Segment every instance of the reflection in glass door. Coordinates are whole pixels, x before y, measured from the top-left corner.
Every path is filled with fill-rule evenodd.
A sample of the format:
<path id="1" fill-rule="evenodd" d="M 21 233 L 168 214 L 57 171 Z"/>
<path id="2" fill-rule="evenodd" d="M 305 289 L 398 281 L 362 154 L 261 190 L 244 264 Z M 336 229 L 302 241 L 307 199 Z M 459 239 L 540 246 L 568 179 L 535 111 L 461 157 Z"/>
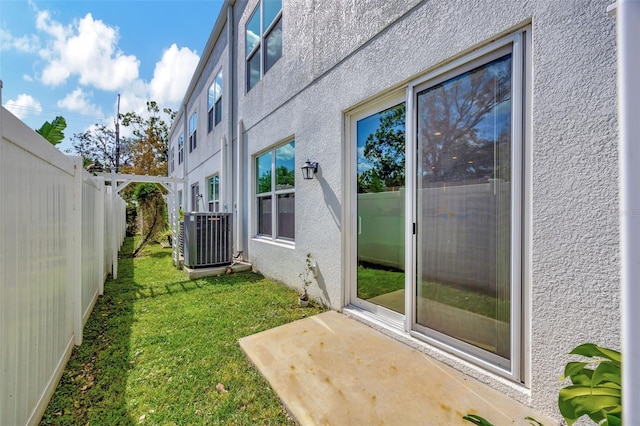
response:
<path id="1" fill-rule="evenodd" d="M 357 146 L 357 285 L 356 298 L 403 315 L 405 308 L 405 241 L 404 237 L 405 213 L 405 104 L 401 103 L 392 107 L 363 118 L 356 122 Z"/>
<path id="2" fill-rule="evenodd" d="M 440 83 L 419 87 L 416 98 L 417 142 L 417 202 L 418 236 L 417 243 L 416 328 L 441 340 L 474 352 L 481 351 L 500 365 L 508 367 L 511 350 L 510 326 L 511 250 L 511 165 L 512 58 L 510 53 L 504 51 L 492 60 Z"/>

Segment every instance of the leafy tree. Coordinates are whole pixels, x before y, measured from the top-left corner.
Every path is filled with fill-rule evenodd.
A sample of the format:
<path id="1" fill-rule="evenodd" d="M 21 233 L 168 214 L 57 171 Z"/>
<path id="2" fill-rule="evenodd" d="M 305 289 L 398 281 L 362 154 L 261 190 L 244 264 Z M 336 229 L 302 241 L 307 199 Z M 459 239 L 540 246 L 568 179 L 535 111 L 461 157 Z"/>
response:
<path id="1" fill-rule="evenodd" d="M 292 169 L 285 166 L 279 166 L 276 170 L 276 189 L 280 189 L 293 188 L 295 185 L 295 173 Z"/>
<path id="2" fill-rule="evenodd" d="M 405 118 L 406 110 L 404 102 L 381 113 L 379 126 L 376 131 L 368 136 L 364 148 L 364 156 L 373 167 L 359 174 L 358 179 L 359 192 L 382 192 L 387 188 L 404 186 L 405 182 Z"/>
<path id="3" fill-rule="evenodd" d="M 65 118 L 61 116 L 57 116 L 52 122 L 47 121 L 38 129 L 35 131 L 39 134 L 53 145 L 57 145 L 64 140 L 64 132 L 63 132 L 66 127 L 66 122 Z"/>
<path id="4" fill-rule="evenodd" d="M 75 133 L 71 139 L 72 147 L 66 152 L 80 155 L 87 160 L 93 169 L 109 171 L 110 170 L 115 170 L 116 160 L 115 152 L 116 142 L 116 138 L 115 131 L 102 124 L 97 124 L 92 128 L 80 133 Z M 121 147 L 120 152 L 120 165 L 127 165 L 131 163 L 131 158 L 130 141 L 125 138 L 121 138 L 120 143 Z"/>
<path id="5" fill-rule="evenodd" d="M 418 95 L 419 148 L 421 152 L 423 179 L 425 184 L 447 181 L 459 181 L 493 177 L 494 169 L 498 171 L 498 177 L 508 180 L 509 164 L 510 120 L 500 117 L 501 106 L 509 103 L 511 99 L 510 59 L 501 58 L 487 65 L 429 89 Z M 490 116 L 500 120 L 496 123 L 487 123 Z M 500 131 L 497 136 L 493 131 Z"/>
<path id="6" fill-rule="evenodd" d="M 257 192 L 260 193 L 269 192 L 271 191 L 272 183 L 272 176 L 270 171 L 264 173 L 258 177 L 258 187 Z"/>
<path id="7" fill-rule="evenodd" d="M 167 227 L 167 217 L 166 204 L 161 190 L 156 184 L 150 183 L 142 183 L 137 185 L 134 194 L 134 199 L 138 202 L 140 214 L 142 217 L 143 225 L 141 231 L 141 239 L 139 244 L 132 253 L 132 257 L 137 256 L 145 245 L 149 242 L 155 240 Z"/>
<path id="8" fill-rule="evenodd" d="M 123 126 L 132 128 L 134 137 L 130 144 L 131 161 L 121 169 L 126 173 L 159 176 L 167 175 L 168 153 L 168 137 L 170 121 L 168 125 L 162 117 L 160 108 L 155 101 L 150 101 L 146 103 L 149 116 L 145 118 L 133 112 L 121 115 Z M 175 116 L 175 112 L 168 108 L 163 108 L 162 112 L 172 120 Z"/>

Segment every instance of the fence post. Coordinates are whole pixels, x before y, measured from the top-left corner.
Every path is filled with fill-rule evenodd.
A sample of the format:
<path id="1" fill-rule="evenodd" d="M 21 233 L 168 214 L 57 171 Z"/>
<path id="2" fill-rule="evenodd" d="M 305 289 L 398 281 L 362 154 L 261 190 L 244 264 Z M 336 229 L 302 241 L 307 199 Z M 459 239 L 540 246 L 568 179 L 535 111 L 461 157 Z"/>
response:
<path id="1" fill-rule="evenodd" d="M 112 254 L 112 277 L 115 281 L 117 279 L 118 271 L 118 248 L 119 244 L 118 237 L 120 234 L 117 228 L 118 221 L 116 220 L 117 214 L 116 203 L 117 189 L 118 185 L 116 179 L 115 172 L 111 169 L 111 205 L 112 209 L 111 222 L 112 248 L 111 246 Z"/>
<path id="2" fill-rule="evenodd" d="M 103 295 L 104 291 L 104 274 L 105 266 L 104 255 L 105 250 L 104 245 L 105 237 L 104 233 L 105 209 L 105 182 L 103 177 L 96 177 L 99 189 L 99 196 L 96 197 L 97 222 L 96 227 L 98 231 L 97 234 L 98 259 L 99 280 L 98 287 L 99 295 Z"/>
<path id="3" fill-rule="evenodd" d="M 71 228 L 72 240 L 72 260 L 71 277 L 73 297 L 73 321 L 74 343 L 77 346 L 81 345 L 83 338 L 82 331 L 83 327 L 82 284 L 82 191 L 83 187 L 82 168 L 83 162 L 82 157 L 73 156 L 74 170 L 72 197 L 72 207 Z"/>

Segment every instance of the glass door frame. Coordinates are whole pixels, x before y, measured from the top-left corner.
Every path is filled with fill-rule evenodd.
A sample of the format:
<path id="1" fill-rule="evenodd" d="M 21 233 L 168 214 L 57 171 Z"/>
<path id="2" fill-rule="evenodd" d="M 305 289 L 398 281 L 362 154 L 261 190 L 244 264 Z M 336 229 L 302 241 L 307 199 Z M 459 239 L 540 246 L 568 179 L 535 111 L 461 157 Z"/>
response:
<path id="1" fill-rule="evenodd" d="M 532 160 L 531 150 L 527 148 L 531 133 L 531 72 L 529 64 L 531 59 L 531 26 L 526 26 L 421 76 L 386 95 L 366 100 L 344 113 L 344 134 L 343 191 L 345 204 L 343 210 L 343 287 L 344 306 L 355 307 L 423 342 L 498 375 L 526 385 L 531 381 L 529 345 L 530 340 L 530 250 L 531 230 L 530 223 L 532 177 L 530 167 Z M 466 68 L 470 69 L 482 63 L 483 58 L 509 46 L 512 56 L 512 166 L 518 169 L 513 171 L 511 209 L 512 217 L 511 248 L 511 350 L 509 366 L 501 365 L 483 351 L 455 339 L 448 340 L 442 336 L 424 332 L 416 323 L 416 315 L 418 236 L 416 232 L 417 216 L 417 178 L 416 101 L 418 92 L 438 79 L 443 80 Z M 406 106 L 405 131 L 405 293 L 405 315 L 357 298 L 357 233 L 358 229 L 357 188 L 357 121 L 403 102 Z"/>
<path id="2" fill-rule="evenodd" d="M 529 32 L 519 31 L 460 58 L 410 83 L 407 88 L 407 114 L 406 118 L 407 136 L 407 214 L 413 215 L 406 221 L 418 224 L 417 179 L 417 124 L 416 110 L 417 96 L 420 91 L 488 62 L 490 57 L 502 54 L 507 49 L 512 55 L 512 137 L 511 160 L 512 165 L 511 234 L 511 270 L 510 357 L 508 363 L 504 363 L 502 359 L 467 343 L 417 324 L 416 298 L 417 292 L 417 257 L 420 244 L 419 233 L 407 235 L 407 243 L 411 242 L 411 247 L 407 249 L 413 257 L 406 274 L 411 280 L 410 286 L 411 302 L 407 309 L 408 328 L 411 335 L 436 347 L 514 381 L 523 381 L 524 377 L 523 347 L 525 342 L 523 312 L 525 308 L 523 296 L 525 282 L 523 261 L 525 250 L 525 240 L 524 219 L 527 215 L 523 195 L 527 179 L 523 168 L 527 162 L 523 151 L 525 139 L 526 126 L 524 110 L 527 81 L 524 45 Z"/>
<path id="3" fill-rule="evenodd" d="M 345 145 L 346 157 L 344 175 L 349 179 L 345 179 L 345 191 L 347 203 L 345 211 L 349 213 L 346 222 L 346 236 L 343 251 L 349 267 L 345 268 L 345 305 L 351 305 L 370 313 L 394 327 L 401 328 L 406 331 L 408 301 L 405 295 L 405 315 L 401 314 L 392 310 L 357 297 L 357 272 L 358 262 L 357 255 L 359 227 L 357 191 L 357 125 L 358 121 L 397 105 L 406 102 L 406 91 L 402 89 L 393 92 L 377 100 L 365 103 L 355 108 L 346 114 L 345 127 L 346 132 Z M 405 294 L 408 287 L 407 258 L 409 254 L 405 248 Z M 407 222 L 405 209 L 405 229 Z M 405 120 L 405 138 L 407 128 Z M 405 190 L 406 198 L 410 194 Z"/>

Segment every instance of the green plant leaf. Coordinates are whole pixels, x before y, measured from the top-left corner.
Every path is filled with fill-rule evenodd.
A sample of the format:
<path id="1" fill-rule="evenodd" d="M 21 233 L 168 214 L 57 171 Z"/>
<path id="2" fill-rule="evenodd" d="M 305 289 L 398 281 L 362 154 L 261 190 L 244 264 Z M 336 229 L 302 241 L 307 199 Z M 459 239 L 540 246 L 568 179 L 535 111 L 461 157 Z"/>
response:
<path id="1" fill-rule="evenodd" d="M 66 120 L 61 116 L 57 116 L 51 123 L 47 121 L 40 128 L 35 131 L 48 141 L 54 146 L 60 143 L 64 140 L 64 134 L 63 132 L 66 127 Z"/>
<path id="2" fill-rule="evenodd" d="M 487 420 L 480 416 L 473 414 L 468 414 L 464 416 L 463 415 L 463 419 L 476 425 L 481 426 L 495 426 Z"/>
<path id="3" fill-rule="evenodd" d="M 529 421 L 531 425 L 536 426 L 544 426 L 543 424 L 536 419 L 532 417 L 528 416 L 524 419 Z"/>
<path id="4" fill-rule="evenodd" d="M 612 362 L 602 361 L 598 366 L 593 372 L 592 381 L 592 386 L 600 385 L 612 387 L 621 388 L 621 368 L 617 365 Z"/>
<path id="5" fill-rule="evenodd" d="M 605 423 L 603 423 L 603 426 L 622 426 L 621 413 L 620 415 L 616 415 L 609 413 L 608 413 L 606 417 L 607 419 Z"/>
<path id="6" fill-rule="evenodd" d="M 584 415 L 588 416 L 597 423 L 605 419 L 607 412 L 615 412 L 621 405 L 621 390 L 619 389 L 600 386 L 596 387 L 573 385 L 561 389 L 559 393 L 558 406 L 561 413 L 570 426 L 579 418 Z"/>
<path id="7" fill-rule="evenodd" d="M 610 349 L 601 347 L 597 345 L 591 343 L 587 343 L 578 346 L 568 353 L 571 354 L 580 355 L 588 357 L 602 357 L 609 360 L 613 362 L 619 366 L 621 363 L 621 353 L 617 351 Z"/>
<path id="8" fill-rule="evenodd" d="M 564 371 L 564 375 L 561 377 L 561 381 L 568 377 L 572 377 L 581 374 L 583 374 L 583 369 L 590 363 L 586 362 L 568 362 L 566 366 Z"/>

